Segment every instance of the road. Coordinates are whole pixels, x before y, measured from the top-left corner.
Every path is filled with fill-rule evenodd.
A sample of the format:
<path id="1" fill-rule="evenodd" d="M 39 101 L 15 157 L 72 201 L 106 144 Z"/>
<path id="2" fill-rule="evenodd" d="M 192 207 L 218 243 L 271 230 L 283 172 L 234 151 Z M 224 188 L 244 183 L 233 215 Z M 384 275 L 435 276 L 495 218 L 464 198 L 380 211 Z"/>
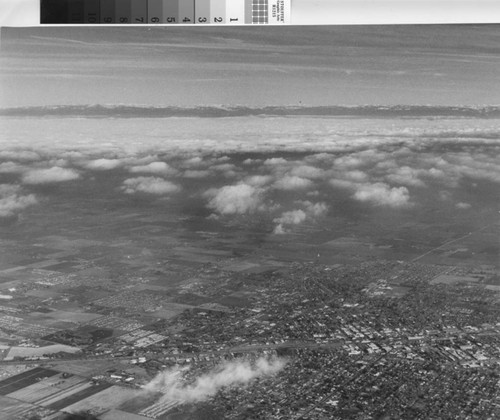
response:
<path id="1" fill-rule="evenodd" d="M 197 357 L 211 357 L 225 355 L 232 353 L 253 353 L 268 350 L 276 350 L 282 348 L 307 349 L 332 349 L 337 348 L 343 344 L 341 341 L 333 341 L 326 343 L 318 343 L 310 341 L 293 341 L 281 343 L 247 345 L 237 346 L 210 352 L 158 354 L 158 360 L 172 358 L 183 359 Z M 79 355 L 57 359 L 14 360 L 4 360 L 0 361 L 0 366 L 7 365 L 15 365 L 32 363 L 41 364 L 63 364 L 69 362 L 91 362 L 103 360 L 128 360 L 137 359 L 141 356 L 114 356 L 110 354 L 95 356 L 87 356 Z"/>
<path id="2" fill-rule="evenodd" d="M 448 245 L 462 240 L 474 234 L 494 225 L 496 225 L 496 223 L 492 223 L 492 224 L 487 225 L 473 232 L 469 232 L 466 234 L 458 238 L 453 239 L 442 244 L 438 246 L 411 260 L 411 262 L 415 262 L 437 250 L 438 250 Z"/>

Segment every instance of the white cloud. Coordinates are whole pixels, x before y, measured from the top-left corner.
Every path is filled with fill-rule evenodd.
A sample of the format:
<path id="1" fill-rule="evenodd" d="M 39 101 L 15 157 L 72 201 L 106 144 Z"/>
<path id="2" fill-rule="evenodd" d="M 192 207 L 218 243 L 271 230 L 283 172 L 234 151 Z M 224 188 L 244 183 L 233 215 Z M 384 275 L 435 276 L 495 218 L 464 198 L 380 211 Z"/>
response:
<path id="1" fill-rule="evenodd" d="M 210 168 L 211 170 L 222 171 L 234 171 L 236 168 L 237 167 L 233 164 L 228 163 L 224 163 L 222 164 L 214 165 Z"/>
<path id="2" fill-rule="evenodd" d="M 461 179 L 466 178 L 487 180 L 496 183 L 500 183 L 500 155 L 493 153 L 489 154 L 479 153 L 474 153 L 471 151 L 446 154 L 446 159 L 441 157 L 429 156 L 421 159 L 421 165 L 432 166 L 422 171 L 421 177 L 432 177 L 442 182 L 451 187 L 457 187 Z"/>
<path id="3" fill-rule="evenodd" d="M 26 166 L 22 165 L 12 162 L 2 162 L 4 163 L 0 163 L 0 173 L 21 173 L 25 171 L 27 169 Z"/>
<path id="4" fill-rule="evenodd" d="M 440 200 L 444 201 L 448 201 L 452 199 L 452 195 L 450 191 L 441 190 L 440 192 L 439 190 L 439 196 Z"/>
<path id="5" fill-rule="evenodd" d="M 327 212 L 329 208 L 327 204 L 322 202 L 313 203 L 309 201 L 299 201 L 299 203 L 303 204 L 305 207 L 307 214 L 311 216 L 316 217 L 324 216 Z"/>
<path id="6" fill-rule="evenodd" d="M 456 208 L 461 209 L 468 209 L 472 207 L 471 204 L 463 202 L 459 202 L 456 204 Z"/>
<path id="7" fill-rule="evenodd" d="M 356 189 L 361 183 L 365 183 L 369 180 L 369 175 L 363 171 L 357 170 L 347 170 L 349 171 L 338 172 L 334 172 L 335 179 L 329 180 L 330 185 L 340 188 L 347 189 Z"/>
<path id="8" fill-rule="evenodd" d="M 197 156 L 185 160 L 182 165 L 183 167 L 188 168 L 199 167 L 204 163 L 202 158 L 198 156 Z"/>
<path id="9" fill-rule="evenodd" d="M 317 163 L 330 163 L 335 159 L 335 155 L 329 153 L 325 153 L 321 152 L 323 153 L 318 153 L 310 155 L 308 155 L 305 159 L 306 162 Z"/>
<path id="10" fill-rule="evenodd" d="M 206 196 L 211 197 L 208 207 L 223 215 L 252 213 L 263 208 L 262 205 L 262 198 L 263 192 L 259 189 L 250 185 L 244 184 L 237 184 L 207 191 Z"/>
<path id="11" fill-rule="evenodd" d="M 112 159 L 100 158 L 102 159 L 98 159 L 92 160 L 86 163 L 86 168 L 93 170 L 102 170 L 102 171 L 115 169 L 115 168 L 119 167 L 122 163 L 120 159 Z"/>
<path id="12" fill-rule="evenodd" d="M 59 156 L 62 158 L 69 159 L 75 161 L 79 161 L 85 159 L 86 155 L 82 152 L 70 150 L 66 151 L 64 151 L 59 154 Z"/>
<path id="13" fill-rule="evenodd" d="M 358 170 L 353 170 L 351 171 L 347 171 L 342 173 L 341 175 L 344 179 L 355 182 L 363 182 L 367 180 L 369 175 L 362 171 Z"/>
<path id="14" fill-rule="evenodd" d="M 445 178 L 446 176 L 445 172 L 443 170 L 439 169 L 433 167 L 426 171 L 426 175 L 429 176 L 437 178 Z"/>
<path id="15" fill-rule="evenodd" d="M 55 166 L 64 167 L 68 166 L 68 162 L 66 159 L 58 158 L 53 158 L 46 162 L 48 165 L 49 166 Z"/>
<path id="16" fill-rule="evenodd" d="M 139 192 L 152 194 L 159 195 L 163 195 L 173 193 L 180 191 L 180 187 L 173 183 L 158 177 L 138 177 L 126 179 L 123 183 L 122 190 L 128 194 L 133 194 Z"/>
<path id="17" fill-rule="evenodd" d="M 223 175 L 226 178 L 235 178 L 239 176 L 239 173 L 235 171 L 226 171 L 228 172 L 224 172 Z"/>
<path id="18" fill-rule="evenodd" d="M 244 182 L 249 185 L 256 186 L 263 186 L 269 183 L 273 180 L 273 177 L 269 175 L 253 175 L 255 176 L 250 176 L 244 179 Z"/>
<path id="19" fill-rule="evenodd" d="M 270 159 L 266 159 L 264 162 L 265 165 L 276 166 L 276 165 L 279 166 L 287 164 L 288 162 L 286 159 L 282 158 L 268 158 Z"/>
<path id="20" fill-rule="evenodd" d="M 346 170 L 353 169 L 370 164 L 374 164 L 374 163 L 387 160 L 387 153 L 381 151 L 374 148 L 370 149 L 364 150 L 340 157 L 334 160 L 334 169 Z"/>
<path id="21" fill-rule="evenodd" d="M 296 176 L 285 176 L 274 183 L 274 188 L 282 190 L 292 190 L 305 189 L 310 187 L 314 184 L 309 179 L 303 178 Z"/>
<path id="22" fill-rule="evenodd" d="M 418 177 L 424 172 L 420 169 L 415 169 L 408 166 L 403 166 L 396 169 L 393 172 L 386 176 L 386 179 L 392 183 L 402 185 L 410 186 L 421 187 L 425 186 L 425 183 Z"/>
<path id="23" fill-rule="evenodd" d="M 37 203 L 36 197 L 32 194 L 26 195 L 21 195 L 21 189 L 18 185 L 4 184 L 0 184 L 0 217 L 9 217 L 14 215 L 25 208 L 29 206 L 33 205 Z"/>
<path id="24" fill-rule="evenodd" d="M 296 225 L 301 223 L 305 221 L 307 217 L 306 213 L 302 210 L 298 209 L 299 210 L 295 210 L 284 212 L 281 216 L 281 217 L 274 219 L 274 222 L 282 224 L 287 224 Z"/>
<path id="25" fill-rule="evenodd" d="M 374 168 L 377 169 L 379 169 L 383 171 L 389 171 L 397 169 L 399 166 L 397 162 L 396 164 L 396 161 L 392 159 L 387 160 L 383 161 L 377 163 Z"/>
<path id="26" fill-rule="evenodd" d="M 11 184 L 0 184 L 0 197 L 4 197 L 16 194 L 21 190 L 20 186 Z"/>
<path id="27" fill-rule="evenodd" d="M 195 178 L 193 179 L 200 178 L 204 178 L 208 177 L 212 175 L 210 171 L 206 170 L 187 170 L 183 173 L 183 177 L 188 178 Z"/>
<path id="28" fill-rule="evenodd" d="M 19 161 L 27 162 L 40 160 L 40 156 L 37 152 L 28 150 L 5 150 L 0 152 L 0 159 Z"/>
<path id="29" fill-rule="evenodd" d="M 283 212 L 281 216 L 272 221 L 277 224 L 274 229 L 273 234 L 283 234 L 287 232 L 286 227 L 288 225 L 297 225 L 302 223 L 311 218 L 315 218 L 323 216 L 328 212 L 328 206 L 323 202 L 313 203 L 307 200 L 303 201 L 300 200 L 295 203 L 303 206 L 305 210 L 299 209 Z"/>
<path id="30" fill-rule="evenodd" d="M 244 165 L 249 165 L 261 163 L 263 161 L 260 159 L 255 159 L 247 158 L 241 163 Z"/>
<path id="31" fill-rule="evenodd" d="M 281 223 L 277 225 L 276 225 L 273 231 L 274 234 L 279 235 L 285 234 L 288 233 L 285 229 Z"/>
<path id="32" fill-rule="evenodd" d="M 316 167 L 307 165 L 302 165 L 294 167 L 290 172 L 290 175 L 305 178 L 316 179 L 321 178 L 325 176 L 325 171 Z"/>
<path id="33" fill-rule="evenodd" d="M 233 164 L 227 163 L 221 163 L 223 164 L 214 165 L 209 168 L 213 172 L 217 171 L 227 178 L 231 178 L 239 176 L 238 175 L 237 167 Z"/>
<path id="34" fill-rule="evenodd" d="M 133 173 L 146 173 L 166 175 L 173 175 L 177 173 L 177 171 L 166 163 L 160 161 L 156 161 L 145 165 L 138 165 L 132 167 L 128 170 Z"/>
<path id="35" fill-rule="evenodd" d="M 182 372 L 180 368 L 176 368 L 159 373 L 153 380 L 144 387 L 144 392 L 149 393 L 162 393 L 161 401 L 165 402 L 170 401 L 180 401 L 188 403 L 197 402 L 206 400 L 217 393 L 221 389 L 227 387 L 244 385 L 259 377 L 274 375 L 284 368 L 285 364 L 285 360 L 276 358 L 272 359 L 268 359 L 261 357 L 252 364 L 250 362 L 237 360 L 225 363 L 198 377 L 188 385 L 182 381 Z"/>
<path id="36" fill-rule="evenodd" d="M 377 183 L 373 184 L 363 184 L 357 187 L 357 189 L 353 196 L 354 199 L 364 202 L 370 202 L 376 205 L 394 207 L 405 207 L 409 205 L 409 193 L 406 187 L 391 187 L 384 183 Z"/>
<path id="37" fill-rule="evenodd" d="M 331 186 L 347 189 L 355 189 L 357 185 L 357 183 L 356 182 L 340 179 L 331 179 L 329 182 Z"/>
<path id="38" fill-rule="evenodd" d="M 39 184 L 55 183 L 69 181 L 77 179 L 80 177 L 79 173 L 73 170 L 55 166 L 47 169 L 36 169 L 30 170 L 25 173 L 22 178 L 22 182 L 26 184 L 30 184 L 34 185 Z"/>
<path id="39" fill-rule="evenodd" d="M 353 168 L 358 167 L 363 165 L 365 163 L 359 158 L 355 157 L 351 155 L 347 155 L 349 156 L 345 156 L 338 158 L 337 157 L 334 161 L 334 167 L 341 169 Z"/>
<path id="40" fill-rule="evenodd" d="M 219 162 L 227 162 L 231 160 L 232 159 L 228 156 L 224 155 L 225 156 L 221 156 L 214 159 L 214 161 Z"/>

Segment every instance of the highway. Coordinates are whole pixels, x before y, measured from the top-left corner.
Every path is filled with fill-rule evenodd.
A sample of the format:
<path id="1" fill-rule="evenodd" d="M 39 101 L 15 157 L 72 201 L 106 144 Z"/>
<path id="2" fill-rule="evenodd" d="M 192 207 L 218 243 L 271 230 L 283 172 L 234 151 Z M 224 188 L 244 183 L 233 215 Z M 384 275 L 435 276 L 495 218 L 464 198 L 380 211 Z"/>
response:
<path id="1" fill-rule="evenodd" d="M 307 349 L 332 349 L 337 348 L 343 344 L 341 341 L 334 341 L 326 343 L 318 343 L 311 341 L 290 341 L 290 342 L 266 344 L 245 345 L 232 347 L 211 352 L 159 354 L 155 360 L 161 361 L 163 359 L 167 360 L 172 358 L 179 359 L 183 359 L 197 357 L 212 357 L 226 355 L 232 353 L 253 353 L 268 350 L 276 350 L 282 348 Z M 0 360 L 0 367 L 6 365 L 14 365 L 29 364 L 46 365 L 63 364 L 69 362 L 91 362 L 105 360 L 130 360 L 137 359 L 141 356 L 114 356 L 110 354 L 90 356 L 78 355 L 62 358 L 44 359 L 22 360 Z"/>

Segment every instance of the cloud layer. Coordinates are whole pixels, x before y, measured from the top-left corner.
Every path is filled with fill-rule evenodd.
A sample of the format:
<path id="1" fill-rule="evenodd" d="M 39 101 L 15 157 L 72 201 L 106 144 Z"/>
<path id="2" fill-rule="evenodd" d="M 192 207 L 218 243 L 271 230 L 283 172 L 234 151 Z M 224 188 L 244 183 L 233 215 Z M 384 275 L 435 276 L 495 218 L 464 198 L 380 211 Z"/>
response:
<path id="1" fill-rule="evenodd" d="M 4 141 L 0 155 L 0 181 L 7 184 L 23 184 L 39 196 L 38 186 L 65 182 L 78 179 L 88 183 L 97 181 L 103 176 L 119 190 L 128 195 L 160 197 L 181 191 L 198 200 L 217 218 L 227 219 L 256 214 L 269 225 L 269 232 L 281 233 L 290 232 L 305 223 L 321 223 L 333 214 L 340 200 L 356 202 L 367 209 L 390 208 L 402 212 L 420 208 L 422 197 L 432 197 L 464 211 L 468 210 L 473 197 L 455 194 L 462 186 L 484 183 L 500 184 L 500 149 L 495 121 L 479 120 L 377 120 L 262 119 L 258 123 L 239 119 L 203 120 L 190 119 L 188 131 L 184 121 L 147 121 L 158 134 L 168 125 L 167 141 L 159 135 L 148 137 L 142 128 L 121 120 L 104 142 L 91 135 L 92 122 L 87 121 L 72 134 L 80 133 L 77 142 L 67 141 L 62 133 L 70 132 L 80 121 L 53 120 L 48 127 L 58 133 L 39 139 L 32 133 L 38 132 L 40 121 L 11 143 Z M 31 120 L 27 119 L 24 124 L 29 128 Z M 80 134 L 86 130 L 90 133 L 86 137 Z"/>

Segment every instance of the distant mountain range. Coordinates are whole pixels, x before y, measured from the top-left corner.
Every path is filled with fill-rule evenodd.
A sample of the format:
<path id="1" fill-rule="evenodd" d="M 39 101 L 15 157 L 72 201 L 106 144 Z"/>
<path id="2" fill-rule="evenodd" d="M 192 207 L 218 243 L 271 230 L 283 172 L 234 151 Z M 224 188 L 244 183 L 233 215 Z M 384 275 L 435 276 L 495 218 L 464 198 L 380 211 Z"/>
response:
<path id="1" fill-rule="evenodd" d="M 248 107 L 242 106 L 227 107 L 221 106 L 189 107 L 161 107 L 122 105 L 62 105 L 60 106 L 45 106 L 5 108 L 0 109 L 0 116 L 33 117 L 76 117 L 99 118 L 157 118 L 180 117 L 198 117 L 211 118 L 257 116 L 269 117 L 280 116 L 357 117 L 389 118 L 394 117 L 460 117 L 483 118 L 500 118 L 500 106 L 467 107 L 457 106 L 378 106 L 374 105 L 354 106 L 321 106 L 307 107 L 285 106 Z"/>

